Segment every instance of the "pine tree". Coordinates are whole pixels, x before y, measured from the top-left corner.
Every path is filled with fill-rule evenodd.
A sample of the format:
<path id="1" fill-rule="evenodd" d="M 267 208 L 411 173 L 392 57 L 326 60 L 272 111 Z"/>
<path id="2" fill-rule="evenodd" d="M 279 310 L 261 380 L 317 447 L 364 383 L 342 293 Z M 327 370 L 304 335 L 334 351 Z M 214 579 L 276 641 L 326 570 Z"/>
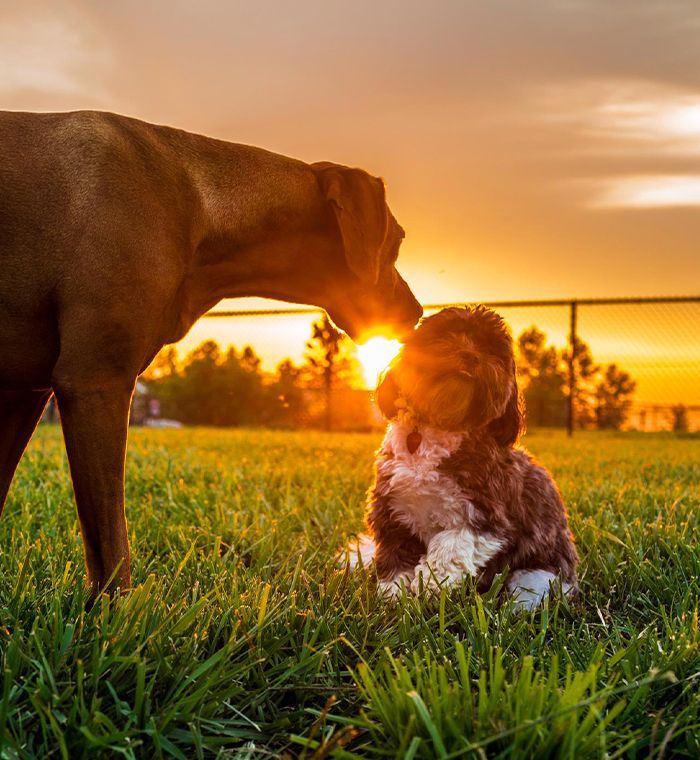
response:
<path id="1" fill-rule="evenodd" d="M 351 355 L 351 342 L 345 335 L 333 326 L 328 316 L 324 314 L 322 318 L 313 323 L 311 337 L 306 344 L 304 375 L 304 383 L 311 388 L 322 388 L 325 401 L 324 427 L 328 430 L 333 428 L 333 390 L 340 385 L 349 386 L 358 374 L 357 362 Z"/>
<path id="2" fill-rule="evenodd" d="M 631 397 L 636 387 L 636 383 L 628 373 L 618 368 L 616 364 L 610 364 L 606 369 L 602 379 L 596 387 L 596 421 L 599 429 L 620 429 L 626 419 L 631 403 Z"/>

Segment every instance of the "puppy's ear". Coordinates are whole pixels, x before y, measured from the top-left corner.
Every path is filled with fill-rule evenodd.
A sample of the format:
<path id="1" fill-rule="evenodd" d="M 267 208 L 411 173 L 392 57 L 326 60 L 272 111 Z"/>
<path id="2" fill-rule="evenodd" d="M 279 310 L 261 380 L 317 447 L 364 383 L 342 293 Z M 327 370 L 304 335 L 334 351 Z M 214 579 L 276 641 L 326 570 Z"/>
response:
<path id="1" fill-rule="evenodd" d="M 384 416 L 388 419 L 393 419 L 397 414 L 396 402 L 398 398 L 399 394 L 398 388 L 391 370 L 389 369 L 382 376 L 375 392 L 375 399 Z"/>
<path id="2" fill-rule="evenodd" d="M 513 446 L 517 441 L 523 429 L 523 417 L 519 392 L 514 379 L 513 382 L 513 389 L 504 411 L 501 416 L 491 421 L 488 426 L 488 430 L 499 445 L 507 447 Z"/>
<path id="3" fill-rule="evenodd" d="M 327 162 L 322 162 L 311 165 L 317 174 L 320 187 L 335 215 L 342 239 L 347 265 L 360 280 L 372 285 L 377 284 L 383 263 L 383 249 L 386 241 L 390 216 L 386 202 L 383 182 L 362 170 L 350 168 Z"/>

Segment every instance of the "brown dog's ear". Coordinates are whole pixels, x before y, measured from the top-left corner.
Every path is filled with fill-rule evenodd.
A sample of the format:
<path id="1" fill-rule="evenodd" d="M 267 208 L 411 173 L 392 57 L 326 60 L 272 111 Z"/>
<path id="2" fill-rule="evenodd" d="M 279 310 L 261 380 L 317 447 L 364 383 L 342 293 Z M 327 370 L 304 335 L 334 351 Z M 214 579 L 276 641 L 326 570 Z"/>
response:
<path id="1" fill-rule="evenodd" d="M 514 381 L 512 392 L 503 414 L 489 423 L 488 430 L 499 445 L 509 447 L 514 445 L 517 441 L 522 431 L 523 425 L 523 419 L 520 396 L 517 387 Z"/>
<path id="2" fill-rule="evenodd" d="M 375 392 L 375 399 L 384 416 L 388 419 L 393 419 L 397 414 L 396 402 L 399 396 L 399 392 L 393 374 L 389 368 L 382 376 Z"/>
<path id="3" fill-rule="evenodd" d="M 376 284 L 379 278 L 382 262 L 382 251 L 387 235 L 389 216 L 383 182 L 362 170 L 350 168 L 327 162 L 322 162 L 311 165 L 317 174 L 321 189 L 334 212 L 341 234 L 347 263 L 351 271 L 360 279 L 371 284 Z"/>

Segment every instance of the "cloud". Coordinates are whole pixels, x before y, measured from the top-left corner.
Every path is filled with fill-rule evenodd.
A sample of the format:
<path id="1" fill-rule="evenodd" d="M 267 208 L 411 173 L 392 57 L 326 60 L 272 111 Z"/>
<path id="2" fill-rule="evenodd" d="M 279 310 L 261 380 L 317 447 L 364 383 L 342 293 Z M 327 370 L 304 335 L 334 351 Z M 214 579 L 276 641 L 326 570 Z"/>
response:
<path id="1" fill-rule="evenodd" d="M 108 48 L 96 38 L 95 29 L 78 7 L 70 3 L 33 3 L 20 5 L 11 11 L 5 11 L 0 21 L 0 69 L 3 73 L 0 83 L 0 93 L 5 101 L 20 107 L 35 107 L 41 109 L 45 101 L 52 105 L 64 101 L 68 104 L 75 100 L 76 96 L 99 102 L 102 92 L 98 76 L 111 64 Z"/>
<path id="2" fill-rule="evenodd" d="M 532 122 L 539 122 L 547 131 L 547 146 L 556 146 L 549 156 L 553 165 L 560 165 L 561 176 L 554 182 L 561 190 L 562 182 L 575 192 L 580 207 L 586 209 L 694 207 L 700 205 L 700 88 L 671 86 L 652 81 L 602 79 L 571 82 L 565 87 L 537 88 L 533 97 L 537 107 Z"/>
<path id="3" fill-rule="evenodd" d="M 613 103 L 600 110 L 598 116 L 602 127 L 614 131 L 621 137 L 628 139 L 638 139 L 651 141 L 671 139 L 678 140 L 692 140 L 695 146 L 700 140 L 700 95 L 695 95 L 670 96 L 664 100 Z"/>
<path id="4" fill-rule="evenodd" d="M 591 110 L 588 131 L 590 137 L 622 142 L 639 151 L 653 151 L 656 155 L 660 152 L 666 154 L 695 156 L 700 155 L 700 91 L 690 91 L 647 84 L 646 86 L 636 86 L 636 93 L 629 88 L 618 93 Z"/>
<path id="5" fill-rule="evenodd" d="M 593 184 L 595 188 L 593 197 L 587 205 L 591 208 L 637 208 L 641 209 L 669 207 L 685 207 L 700 206 L 700 176 L 681 176 L 667 175 L 661 176 L 620 177 L 603 180 Z"/>
<path id="6" fill-rule="evenodd" d="M 700 88 L 684 88 L 661 85 L 653 81 L 635 80 L 583 80 L 560 85 L 537 88 L 531 95 L 535 118 L 576 138 L 573 147 L 596 148 L 600 151 L 617 152 L 622 147 L 641 155 L 645 152 L 700 155 Z"/>
<path id="7" fill-rule="evenodd" d="M 76 33 L 69 29 L 58 19 L 46 19 L 28 22 L 24 27 L 22 36 L 17 34 L 16 24 L 6 22 L 0 25 L 0 66 L 4 71 L 0 86 L 4 92 L 26 89 L 32 89 L 68 93 L 79 91 L 80 87 L 71 70 L 75 57 L 74 49 Z"/>

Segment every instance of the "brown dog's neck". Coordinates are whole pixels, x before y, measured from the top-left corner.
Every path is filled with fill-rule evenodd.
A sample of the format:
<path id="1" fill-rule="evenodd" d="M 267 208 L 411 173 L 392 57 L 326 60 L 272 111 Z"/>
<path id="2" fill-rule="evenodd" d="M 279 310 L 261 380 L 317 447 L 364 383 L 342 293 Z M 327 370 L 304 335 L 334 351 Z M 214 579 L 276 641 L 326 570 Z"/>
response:
<path id="1" fill-rule="evenodd" d="M 275 155 L 261 149 L 215 142 L 216 151 L 210 146 L 195 162 L 190 172 L 201 210 L 202 228 L 194 254 L 194 265 L 205 272 L 222 297 L 253 295 L 291 299 L 297 297 L 297 287 L 285 282 L 295 264 L 308 263 L 314 253 L 313 236 L 322 237 L 329 232 L 322 224 L 327 213 L 315 174 L 310 166 L 294 159 Z"/>
<path id="2" fill-rule="evenodd" d="M 193 231 L 193 246 L 177 301 L 175 318 L 169 342 L 181 338 L 197 319 L 225 298 L 258 296 L 296 303 L 307 303 L 325 308 L 328 288 L 322 277 L 314 275 L 332 254 L 332 246 L 337 243 L 313 169 L 302 162 L 273 155 L 264 150 L 211 141 L 204 150 L 196 153 L 189 168 L 198 211 Z M 241 186 L 246 186 L 247 192 L 241 193 Z"/>

